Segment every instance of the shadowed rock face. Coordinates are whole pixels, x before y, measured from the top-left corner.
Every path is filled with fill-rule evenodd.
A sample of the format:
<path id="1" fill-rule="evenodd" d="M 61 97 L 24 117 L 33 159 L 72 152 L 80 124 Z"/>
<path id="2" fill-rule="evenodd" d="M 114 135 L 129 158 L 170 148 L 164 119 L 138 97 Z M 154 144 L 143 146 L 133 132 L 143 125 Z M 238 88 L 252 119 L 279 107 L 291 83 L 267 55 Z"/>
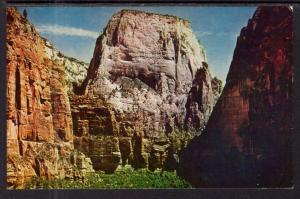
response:
<path id="1" fill-rule="evenodd" d="M 184 123 L 186 129 L 192 128 L 202 130 L 205 126 L 202 124 L 206 124 L 212 110 L 221 92 L 222 88 L 222 82 L 216 78 L 212 79 L 208 70 L 208 67 L 205 63 L 203 68 L 197 70 L 196 74 L 185 105 L 186 109 L 186 115 Z"/>
<path id="2" fill-rule="evenodd" d="M 194 139 L 184 152 L 181 158 L 179 168 L 179 174 L 184 177 L 195 186 L 208 187 L 241 186 L 278 187 L 291 186 L 292 166 L 291 160 L 292 112 L 292 35 L 292 11 L 287 7 L 259 7 L 246 27 L 242 29 L 239 36 L 225 87 L 202 135 Z"/>
<path id="3" fill-rule="evenodd" d="M 67 61 L 63 55 L 57 56 L 58 52 L 44 39 L 40 37 L 33 26 L 23 17 L 18 12 L 15 8 L 7 8 L 7 72 L 6 76 L 7 80 L 7 107 L 6 111 L 7 115 L 7 177 L 8 185 L 17 187 L 22 185 L 25 181 L 35 176 L 46 178 L 68 177 L 71 178 L 82 175 L 85 171 L 92 171 L 90 160 L 82 154 L 73 151 L 73 130 L 71 112 L 69 100 L 67 92 L 69 79 L 62 63 Z"/>
<path id="4" fill-rule="evenodd" d="M 177 154 L 191 137 L 190 133 L 177 133 L 181 130 L 201 132 L 210 114 L 221 89 L 220 81 L 214 81 L 209 72 L 203 48 L 198 42 L 189 25 L 188 21 L 172 16 L 161 15 L 129 10 L 123 10 L 113 15 L 103 33 L 97 40 L 93 56 L 86 77 L 81 86 L 74 89 L 76 95 L 71 95 L 71 103 L 73 118 L 75 138 L 75 145 L 91 157 L 95 168 L 113 171 L 119 164 L 131 164 L 136 167 L 163 168 L 168 158 L 178 159 Z"/>

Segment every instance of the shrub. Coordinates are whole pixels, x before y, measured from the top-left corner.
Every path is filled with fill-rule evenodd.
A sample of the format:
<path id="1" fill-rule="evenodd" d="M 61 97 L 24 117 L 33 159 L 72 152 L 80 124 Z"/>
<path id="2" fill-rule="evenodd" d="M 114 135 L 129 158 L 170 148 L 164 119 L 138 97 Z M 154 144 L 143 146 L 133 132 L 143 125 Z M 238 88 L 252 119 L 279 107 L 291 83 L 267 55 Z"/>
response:
<path id="1" fill-rule="evenodd" d="M 152 172 L 146 169 L 141 169 L 135 170 L 131 168 L 128 168 L 119 170 L 112 174 L 108 174 L 96 172 L 89 175 L 82 181 L 74 181 L 66 179 L 45 180 L 40 178 L 36 178 L 31 181 L 25 185 L 25 189 L 90 189 L 109 188 L 107 189 L 116 188 L 190 188 L 191 186 L 184 180 L 177 176 L 175 172 L 170 172 L 155 170 L 157 171 Z"/>

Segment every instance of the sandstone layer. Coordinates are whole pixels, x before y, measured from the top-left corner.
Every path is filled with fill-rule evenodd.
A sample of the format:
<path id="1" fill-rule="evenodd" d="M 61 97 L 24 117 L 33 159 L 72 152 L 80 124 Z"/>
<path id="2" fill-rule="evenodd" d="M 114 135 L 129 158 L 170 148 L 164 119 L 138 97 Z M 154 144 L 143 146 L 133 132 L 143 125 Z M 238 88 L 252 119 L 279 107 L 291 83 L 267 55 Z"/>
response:
<path id="1" fill-rule="evenodd" d="M 60 53 L 51 46 L 45 39 L 41 38 L 33 26 L 27 19 L 20 15 L 15 8 L 7 8 L 7 72 L 6 76 L 7 80 L 7 107 L 6 111 L 7 119 L 7 178 L 8 186 L 20 187 L 26 181 L 36 176 L 49 179 L 54 178 L 67 178 L 81 177 L 87 172 L 92 171 L 91 163 L 90 159 L 85 157 L 82 153 L 74 151 L 73 140 L 73 129 L 70 105 L 68 95 L 68 82 L 77 81 L 69 79 L 65 64 L 69 61 L 63 56 L 56 56 Z"/>
<path id="2" fill-rule="evenodd" d="M 242 29 L 237 41 L 236 47 L 224 89 L 217 103 L 202 135 L 194 139 L 188 146 L 180 159 L 179 174 L 184 177 L 195 186 L 208 187 L 235 187 L 239 186 L 262 187 L 283 187 L 292 185 L 292 102 L 292 87 L 293 79 L 292 62 L 293 14 L 291 8 L 279 6 L 259 7 L 246 27 Z"/>
<path id="3" fill-rule="evenodd" d="M 119 165 L 130 164 L 137 168 L 146 167 L 151 169 L 160 168 L 167 168 L 174 169 L 178 161 L 178 152 L 182 149 L 195 133 L 200 134 L 206 123 L 221 89 L 221 82 L 210 74 L 203 47 L 199 43 L 190 26 L 189 21 L 172 16 L 155 14 L 130 10 L 123 10 L 113 15 L 102 34 L 97 40 L 93 56 L 86 77 L 81 85 L 74 88 L 75 95 L 70 95 L 75 138 L 74 140 L 75 146 L 91 158 L 94 168 L 111 172 L 115 170 Z"/>

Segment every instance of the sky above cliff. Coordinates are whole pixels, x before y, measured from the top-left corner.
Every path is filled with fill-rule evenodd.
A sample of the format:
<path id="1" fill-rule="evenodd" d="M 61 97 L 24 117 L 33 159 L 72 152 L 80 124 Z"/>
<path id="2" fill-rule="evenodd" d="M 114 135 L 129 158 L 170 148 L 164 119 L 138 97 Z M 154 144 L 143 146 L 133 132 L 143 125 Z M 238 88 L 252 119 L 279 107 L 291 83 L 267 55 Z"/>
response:
<path id="1" fill-rule="evenodd" d="M 246 26 L 247 22 L 252 16 L 256 7 L 200 7 L 196 6 L 190 7 L 167 6 L 153 7 L 148 7 L 140 6 L 138 7 L 26 7 L 28 14 L 28 18 L 35 26 L 43 37 L 45 37 L 54 44 L 56 48 L 66 55 L 79 59 L 88 63 L 92 57 L 96 39 L 107 23 L 113 14 L 122 9 L 136 9 L 150 12 L 173 15 L 189 20 L 193 30 L 203 46 L 204 46 L 211 72 L 219 78 L 225 83 L 226 78 L 229 68 L 238 36 L 242 27 Z M 22 12 L 24 7 L 20 7 L 18 11 Z"/>

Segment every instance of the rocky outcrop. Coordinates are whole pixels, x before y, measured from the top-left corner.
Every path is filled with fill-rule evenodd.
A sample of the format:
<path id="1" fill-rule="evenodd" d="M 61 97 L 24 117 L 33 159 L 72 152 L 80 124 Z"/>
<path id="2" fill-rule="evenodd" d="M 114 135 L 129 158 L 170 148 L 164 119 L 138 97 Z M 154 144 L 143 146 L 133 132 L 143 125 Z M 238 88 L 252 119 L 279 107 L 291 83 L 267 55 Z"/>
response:
<path id="1" fill-rule="evenodd" d="M 67 177 L 72 178 L 77 177 L 81 177 L 85 172 L 92 171 L 90 160 L 81 153 L 73 150 L 73 129 L 70 105 L 68 96 L 67 75 L 63 61 L 54 59 L 52 55 L 57 53 L 51 49 L 45 39 L 41 38 L 33 26 L 23 17 L 18 12 L 15 8 L 7 8 L 7 72 L 6 76 L 7 80 L 7 107 L 6 111 L 7 119 L 7 181 L 9 186 L 19 187 L 27 180 L 35 176 L 46 178 Z"/>
<path id="2" fill-rule="evenodd" d="M 256 187 L 281 187 L 292 186 L 292 150 L 291 146 L 292 128 L 292 86 L 293 82 L 292 61 L 292 42 L 293 32 L 292 25 L 293 17 L 292 10 L 287 7 L 278 6 L 259 7 L 246 27 L 242 29 L 239 36 L 225 87 L 202 135 L 194 139 L 184 152 L 180 161 L 179 174 L 184 177 L 195 186 L 208 187 L 241 187 L 245 186 Z"/>
<path id="3" fill-rule="evenodd" d="M 44 42 L 45 46 L 44 47 L 45 52 L 49 58 L 59 65 L 64 66 L 65 73 L 67 77 L 66 78 L 65 77 L 68 90 L 68 94 L 73 93 L 73 88 L 76 87 L 82 83 L 87 74 L 88 64 L 71 57 L 69 57 L 63 54 L 54 47 L 47 39 L 43 38 L 42 38 Z"/>
<path id="4" fill-rule="evenodd" d="M 222 82 L 216 78 L 212 78 L 208 70 L 207 64 L 204 64 L 203 68 L 197 70 L 194 80 L 187 99 L 187 103 L 185 104 L 186 110 L 186 115 L 184 125 L 185 123 L 185 129 L 189 129 L 193 128 L 201 132 L 205 126 L 202 124 L 206 124 L 208 119 L 219 96 L 221 92 L 222 88 Z"/>
<path id="5" fill-rule="evenodd" d="M 130 10 L 122 10 L 113 16 L 104 30 L 102 35 L 97 39 L 93 57 L 88 70 L 87 75 L 82 84 L 74 89 L 75 95 L 71 95 L 71 101 L 76 147 L 91 157 L 95 169 L 112 171 L 122 164 L 130 164 L 136 167 L 163 168 L 170 162 L 178 162 L 178 153 L 195 133 L 200 133 L 207 121 L 220 90 L 220 82 L 213 78 L 209 72 L 203 48 L 192 31 L 188 21 L 172 16 L 162 15 Z"/>

